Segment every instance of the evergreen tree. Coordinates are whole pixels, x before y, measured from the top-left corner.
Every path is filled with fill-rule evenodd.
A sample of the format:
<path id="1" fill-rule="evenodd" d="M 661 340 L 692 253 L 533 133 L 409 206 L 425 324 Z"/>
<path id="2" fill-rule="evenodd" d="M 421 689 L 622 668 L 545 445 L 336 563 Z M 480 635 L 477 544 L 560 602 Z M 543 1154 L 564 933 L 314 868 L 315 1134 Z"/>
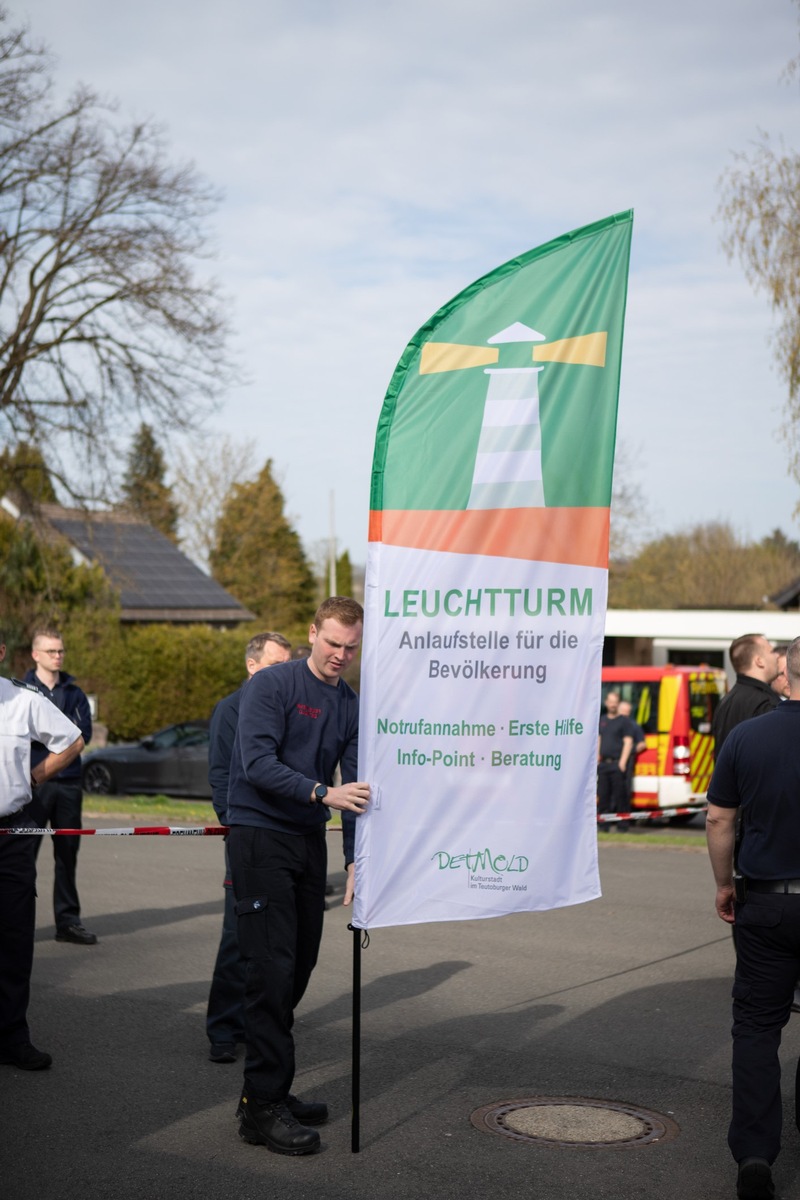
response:
<path id="1" fill-rule="evenodd" d="M 306 627 L 314 611 L 315 581 L 298 535 L 284 513 L 284 497 L 272 473 L 272 460 L 268 460 L 256 479 L 236 484 L 231 488 L 215 526 L 215 544 L 209 556 L 213 576 L 240 601 L 255 612 L 266 627 L 284 632 Z"/>
<path id="2" fill-rule="evenodd" d="M 165 482 L 165 465 L 163 453 L 156 440 L 153 431 L 149 425 L 142 423 L 133 441 L 127 460 L 127 467 L 121 488 L 125 507 L 145 520 L 175 543 L 177 537 L 178 509 L 169 486 Z"/>
<path id="3" fill-rule="evenodd" d="M 337 559 L 336 570 L 336 590 L 338 595 L 345 596 L 353 596 L 353 573 L 349 553 L 346 549 Z"/>
<path id="4" fill-rule="evenodd" d="M 3 669 L 10 673 L 26 669 L 25 656 L 15 658 L 15 651 L 22 651 L 29 643 L 30 632 L 37 625 L 49 623 L 62 628 L 72 615 L 78 614 L 87 619 L 97 613 L 114 613 L 117 601 L 99 566 L 75 565 L 66 546 L 37 537 L 32 525 L 27 521 L 16 522 L 0 511 L 0 606 L 9 653 Z"/>
<path id="5" fill-rule="evenodd" d="M 6 446 L 0 455 L 0 495 L 8 493 L 26 509 L 38 503 L 55 503 L 57 499 L 52 480 L 44 459 L 38 448 L 22 441 L 12 449 Z"/>

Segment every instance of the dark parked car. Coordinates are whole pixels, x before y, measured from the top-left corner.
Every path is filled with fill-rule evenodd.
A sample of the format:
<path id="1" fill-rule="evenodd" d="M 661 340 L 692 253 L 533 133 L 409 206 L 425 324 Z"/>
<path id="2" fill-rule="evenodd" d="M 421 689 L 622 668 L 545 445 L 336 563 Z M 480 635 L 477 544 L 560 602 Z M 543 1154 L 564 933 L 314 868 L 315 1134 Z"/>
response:
<path id="1" fill-rule="evenodd" d="M 192 721 L 173 725 L 147 736 L 137 743 L 111 745 L 86 754 L 83 761 L 83 787 L 86 792 L 95 794 L 132 793 L 163 793 L 169 795 L 211 798 L 208 776 L 209 721 Z"/>

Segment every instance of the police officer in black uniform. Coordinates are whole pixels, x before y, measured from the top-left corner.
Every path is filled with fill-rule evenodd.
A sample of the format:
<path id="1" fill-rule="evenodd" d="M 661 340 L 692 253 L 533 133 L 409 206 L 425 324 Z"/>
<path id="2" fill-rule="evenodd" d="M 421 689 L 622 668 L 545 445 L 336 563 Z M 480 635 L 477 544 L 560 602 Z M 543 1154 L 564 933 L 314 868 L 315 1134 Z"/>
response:
<path id="1" fill-rule="evenodd" d="M 50 1054 L 39 1050 L 31 1043 L 27 1017 L 34 946 L 36 882 L 35 837 L 23 834 L 0 836 L 0 1064 L 31 1071 L 47 1069 L 52 1061 Z M 29 813 L 32 784 L 41 785 L 76 758 L 85 744 L 79 730 L 55 705 L 25 684 L 0 677 L 0 828 L 39 828 Z M 45 758 L 31 770 L 30 756 L 33 737 L 49 748 Z M 4 636 L 0 631 L 0 662 L 5 656 Z"/>
<path id="2" fill-rule="evenodd" d="M 772 711 L 739 724 L 730 732 L 718 757 L 708 793 L 707 840 L 716 886 L 716 911 L 723 920 L 736 926 L 737 961 L 733 991 L 733 1107 L 728 1142 L 738 1166 L 737 1193 L 741 1200 L 767 1200 L 774 1195 L 771 1167 L 779 1152 L 782 1121 L 779 1051 L 782 1029 L 789 1019 L 794 989 L 800 970 L 800 637 L 789 646 L 786 665 L 791 697 Z M 733 860 L 736 820 L 740 812 L 743 825 L 737 865 L 742 878 L 734 881 Z"/>

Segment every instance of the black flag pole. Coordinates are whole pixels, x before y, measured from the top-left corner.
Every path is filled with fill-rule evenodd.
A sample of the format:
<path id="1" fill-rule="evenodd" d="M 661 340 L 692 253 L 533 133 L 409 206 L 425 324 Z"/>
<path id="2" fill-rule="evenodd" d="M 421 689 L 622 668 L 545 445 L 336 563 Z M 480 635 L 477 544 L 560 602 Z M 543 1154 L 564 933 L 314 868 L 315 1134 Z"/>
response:
<path id="1" fill-rule="evenodd" d="M 356 929 L 354 925 L 348 925 L 349 929 L 353 930 L 353 1063 L 351 1063 L 351 1087 L 353 1087 L 353 1109 L 350 1120 L 350 1151 L 357 1155 L 361 1149 L 360 1139 L 361 1131 L 361 941 L 362 929 Z"/>
<path id="2" fill-rule="evenodd" d="M 361 936 L 364 931 L 349 924 L 353 934 L 352 999 L 352 1054 L 351 1075 L 352 1097 L 351 1132 L 351 1153 L 360 1152 L 360 1117 L 361 1003 Z"/>

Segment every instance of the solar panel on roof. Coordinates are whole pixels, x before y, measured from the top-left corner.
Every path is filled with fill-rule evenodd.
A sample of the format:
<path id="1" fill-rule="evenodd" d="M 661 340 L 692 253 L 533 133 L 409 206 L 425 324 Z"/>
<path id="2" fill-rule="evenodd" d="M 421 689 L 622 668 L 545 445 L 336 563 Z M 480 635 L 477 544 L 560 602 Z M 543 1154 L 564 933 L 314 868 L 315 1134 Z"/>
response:
<path id="1" fill-rule="evenodd" d="M 151 608 L 214 609 L 228 608 L 241 611 L 242 606 L 217 582 L 205 574 L 167 538 L 156 530 L 144 524 L 110 520 L 95 521 L 56 517 L 51 519 L 52 525 L 75 545 L 85 557 L 100 563 L 114 586 L 120 590 L 122 607 Z"/>

